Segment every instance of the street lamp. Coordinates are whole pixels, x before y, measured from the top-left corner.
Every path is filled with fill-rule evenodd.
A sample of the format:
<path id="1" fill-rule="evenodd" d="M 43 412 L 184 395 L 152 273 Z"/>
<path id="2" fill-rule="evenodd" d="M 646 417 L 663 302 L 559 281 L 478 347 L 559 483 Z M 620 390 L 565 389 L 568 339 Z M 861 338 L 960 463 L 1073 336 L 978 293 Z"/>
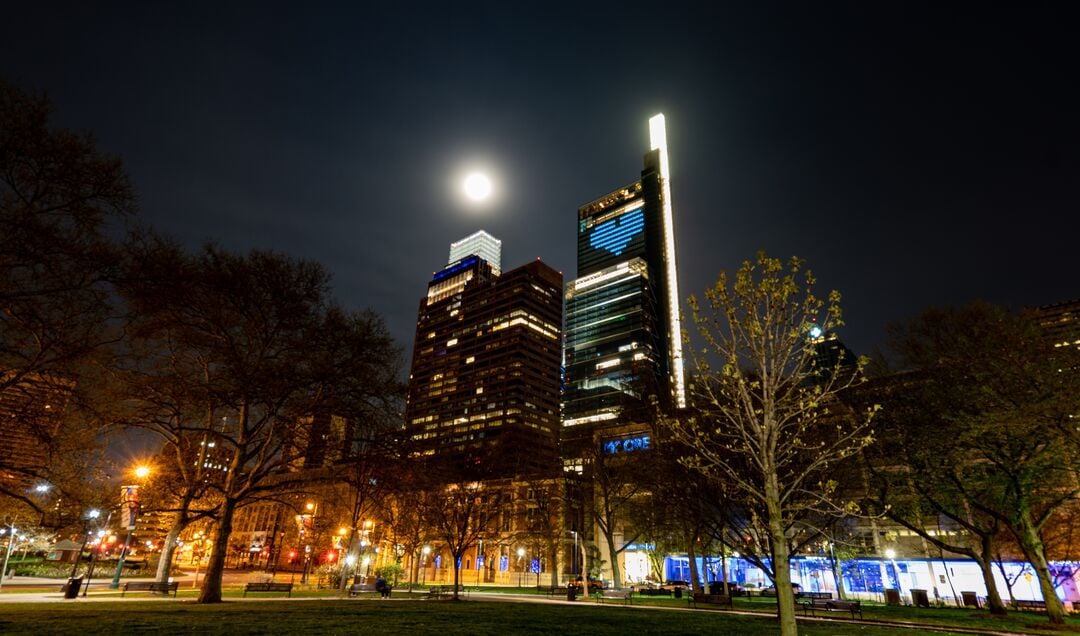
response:
<path id="1" fill-rule="evenodd" d="M 0 528 L 0 537 L 4 534 L 8 534 L 8 544 L 4 559 L 2 568 L 0 568 L 0 589 L 2 589 L 3 581 L 6 575 L 11 552 L 17 537 L 14 521 L 10 523 L 9 529 Z"/>
<path id="2" fill-rule="evenodd" d="M 571 530 L 574 540 L 574 554 L 572 562 L 572 574 L 578 574 L 580 575 L 583 562 L 579 562 L 579 557 L 580 556 L 578 549 L 578 532 L 575 530 Z"/>
<path id="3" fill-rule="evenodd" d="M 519 588 L 522 587 L 522 578 L 524 569 L 523 564 L 523 558 L 525 554 L 525 549 L 521 547 L 517 548 L 517 553 L 519 565 Z"/>
<path id="4" fill-rule="evenodd" d="M 309 527 L 314 532 L 314 519 L 317 513 L 317 504 L 312 502 L 305 503 L 305 513 L 299 515 L 300 527 L 300 534 L 301 538 L 310 541 L 312 537 L 308 537 L 306 531 Z M 304 565 L 301 580 L 301 584 L 306 584 L 308 580 L 312 549 L 310 543 L 305 543 L 303 547 L 304 549 Z"/>
<path id="5" fill-rule="evenodd" d="M 118 589 L 123 566 L 125 561 L 133 530 L 135 529 L 136 515 L 139 506 L 138 497 L 138 485 L 131 485 L 123 488 L 122 497 L 122 504 L 125 508 L 123 512 L 127 531 L 124 543 L 118 562 L 116 571 L 110 585 L 110 589 Z M 135 469 L 135 474 L 139 479 L 144 479 L 150 474 L 150 469 L 143 464 Z"/>
<path id="6" fill-rule="evenodd" d="M 426 564 L 427 558 L 431 551 L 431 547 L 425 544 L 422 549 L 422 585 L 426 584 Z"/>
<path id="7" fill-rule="evenodd" d="M 87 520 L 84 524 L 84 535 L 82 544 L 73 564 L 73 567 L 69 578 L 73 579 L 77 571 L 81 557 L 89 539 L 90 533 L 89 528 L 90 522 L 99 517 L 100 513 L 97 509 L 91 509 L 87 514 Z"/>
<path id="8" fill-rule="evenodd" d="M 92 582 L 92 578 L 96 563 L 96 558 L 102 549 L 108 526 L 110 525 L 112 512 L 110 511 L 105 523 L 105 527 L 98 530 L 98 543 L 91 551 L 91 557 L 88 571 L 86 584 L 83 589 L 82 595 L 84 598 L 87 596 L 90 583 Z"/>
<path id="9" fill-rule="evenodd" d="M 899 594 L 901 586 L 900 587 L 899 571 L 895 562 L 896 552 L 891 548 L 885 550 L 885 556 L 890 562 L 892 564 L 893 572 L 896 582 L 896 589 Z"/>

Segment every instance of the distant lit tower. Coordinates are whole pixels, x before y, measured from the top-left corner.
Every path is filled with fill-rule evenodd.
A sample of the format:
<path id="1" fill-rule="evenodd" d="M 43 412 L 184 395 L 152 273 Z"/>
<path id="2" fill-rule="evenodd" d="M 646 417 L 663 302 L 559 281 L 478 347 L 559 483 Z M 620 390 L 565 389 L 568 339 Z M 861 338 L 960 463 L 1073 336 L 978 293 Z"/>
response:
<path id="1" fill-rule="evenodd" d="M 482 229 L 462 239 L 451 243 L 448 262 L 448 266 L 470 255 L 476 255 L 488 262 L 497 276 L 501 271 L 501 240 L 497 239 Z"/>
<path id="2" fill-rule="evenodd" d="M 617 422 L 630 402 L 639 402 L 649 394 L 656 395 L 663 408 L 674 409 L 686 407 L 674 230 L 664 115 L 655 115 L 649 122 L 651 149 L 646 155 L 640 178 L 578 209 L 578 278 L 567 285 L 564 369 L 563 428 Z"/>
<path id="3" fill-rule="evenodd" d="M 501 274 L 483 255 L 490 246 L 487 233 L 479 233 L 454 244 L 455 248 L 469 240 L 482 253 L 469 252 L 458 260 L 451 251 L 451 264 L 434 275 L 420 304 L 406 407 L 406 432 L 418 456 L 448 456 L 459 466 L 468 467 L 484 478 L 550 473 L 557 470 L 563 275 L 538 260 Z"/>

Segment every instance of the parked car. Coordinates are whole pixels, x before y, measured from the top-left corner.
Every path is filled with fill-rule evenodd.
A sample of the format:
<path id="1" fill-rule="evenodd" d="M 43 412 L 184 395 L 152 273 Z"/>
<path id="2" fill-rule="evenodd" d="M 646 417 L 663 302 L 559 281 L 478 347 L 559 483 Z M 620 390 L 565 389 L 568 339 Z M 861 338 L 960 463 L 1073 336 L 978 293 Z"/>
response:
<path id="1" fill-rule="evenodd" d="M 589 577 L 588 582 L 588 589 L 590 594 L 603 589 L 604 588 L 604 584 L 602 580 Z M 584 587 L 584 583 L 579 576 L 578 580 L 571 581 L 568 585 L 577 587 L 579 591 Z"/>
<path id="2" fill-rule="evenodd" d="M 729 582 L 727 588 L 729 593 L 734 596 L 749 596 L 745 587 L 733 582 Z M 713 581 L 709 583 L 707 587 L 710 594 L 722 594 L 724 590 L 724 581 Z"/>
<path id="3" fill-rule="evenodd" d="M 662 589 L 674 591 L 676 589 L 686 589 L 690 587 L 689 582 L 680 580 L 668 580 L 659 587 Z"/>
<path id="4" fill-rule="evenodd" d="M 761 596 L 776 596 L 776 590 L 775 586 L 769 586 L 761 590 Z M 801 591 L 801 585 L 798 583 L 792 582 L 791 585 L 793 591 L 797 593 Z"/>

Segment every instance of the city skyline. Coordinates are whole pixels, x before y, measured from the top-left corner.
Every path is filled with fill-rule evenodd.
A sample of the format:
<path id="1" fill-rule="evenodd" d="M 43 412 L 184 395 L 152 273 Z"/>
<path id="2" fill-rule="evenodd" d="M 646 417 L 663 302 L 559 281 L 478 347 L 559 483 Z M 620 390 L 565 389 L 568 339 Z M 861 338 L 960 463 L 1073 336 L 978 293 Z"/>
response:
<path id="1" fill-rule="evenodd" d="M 521 264 L 538 256 L 570 278 L 574 268 L 574 210 L 600 192 L 622 186 L 648 139 L 642 121 L 657 111 L 668 115 L 682 300 L 763 248 L 774 256 L 804 256 L 825 289 L 841 290 L 847 325 L 839 334 L 856 353 L 869 353 L 885 339 L 885 323 L 913 316 L 931 304 L 960 304 L 976 297 L 1020 307 L 1075 299 L 1075 265 L 1069 222 L 1078 205 L 1077 87 L 1068 66 L 1066 22 L 1054 7 L 1014 10 L 909 7 L 903 12 L 861 7 L 706 8 L 690 13 L 679 6 L 655 15 L 646 53 L 596 42 L 596 31 L 633 33 L 634 14 L 595 4 L 555 18 L 483 4 L 467 15 L 441 8 L 418 20 L 389 8 L 312 12 L 287 16 L 230 9 L 213 14 L 205 7 L 166 10 L 119 4 L 102 8 L 70 7 L 53 19 L 54 7 L 19 7 L 12 23 L 26 25 L 1 43 L 6 79 L 51 95 L 56 125 L 94 131 L 102 149 L 121 155 L 142 197 L 142 219 L 192 246 L 211 239 L 231 249 L 270 248 L 323 262 L 334 275 L 335 294 L 349 307 L 369 307 L 386 316 L 393 335 L 409 356 L 416 300 L 431 272 L 441 267 L 447 241 L 482 228 L 503 240 L 504 261 Z M 473 169 L 490 170 L 496 193 L 483 206 L 457 200 L 460 178 Z"/>

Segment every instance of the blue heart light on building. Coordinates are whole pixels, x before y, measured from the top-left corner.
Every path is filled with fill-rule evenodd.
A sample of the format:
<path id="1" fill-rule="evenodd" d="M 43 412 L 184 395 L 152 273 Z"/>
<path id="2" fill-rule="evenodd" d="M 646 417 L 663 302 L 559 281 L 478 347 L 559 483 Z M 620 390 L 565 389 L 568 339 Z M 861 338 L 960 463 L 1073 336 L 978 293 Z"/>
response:
<path id="1" fill-rule="evenodd" d="M 634 236 L 642 231 L 644 227 L 643 209 L 638 209 L 597 225 L 590 236 L 590 245 L 594 248 L 604 249 L 617 256 L 621 254 L 628 244 L 633 240 Z"/>

